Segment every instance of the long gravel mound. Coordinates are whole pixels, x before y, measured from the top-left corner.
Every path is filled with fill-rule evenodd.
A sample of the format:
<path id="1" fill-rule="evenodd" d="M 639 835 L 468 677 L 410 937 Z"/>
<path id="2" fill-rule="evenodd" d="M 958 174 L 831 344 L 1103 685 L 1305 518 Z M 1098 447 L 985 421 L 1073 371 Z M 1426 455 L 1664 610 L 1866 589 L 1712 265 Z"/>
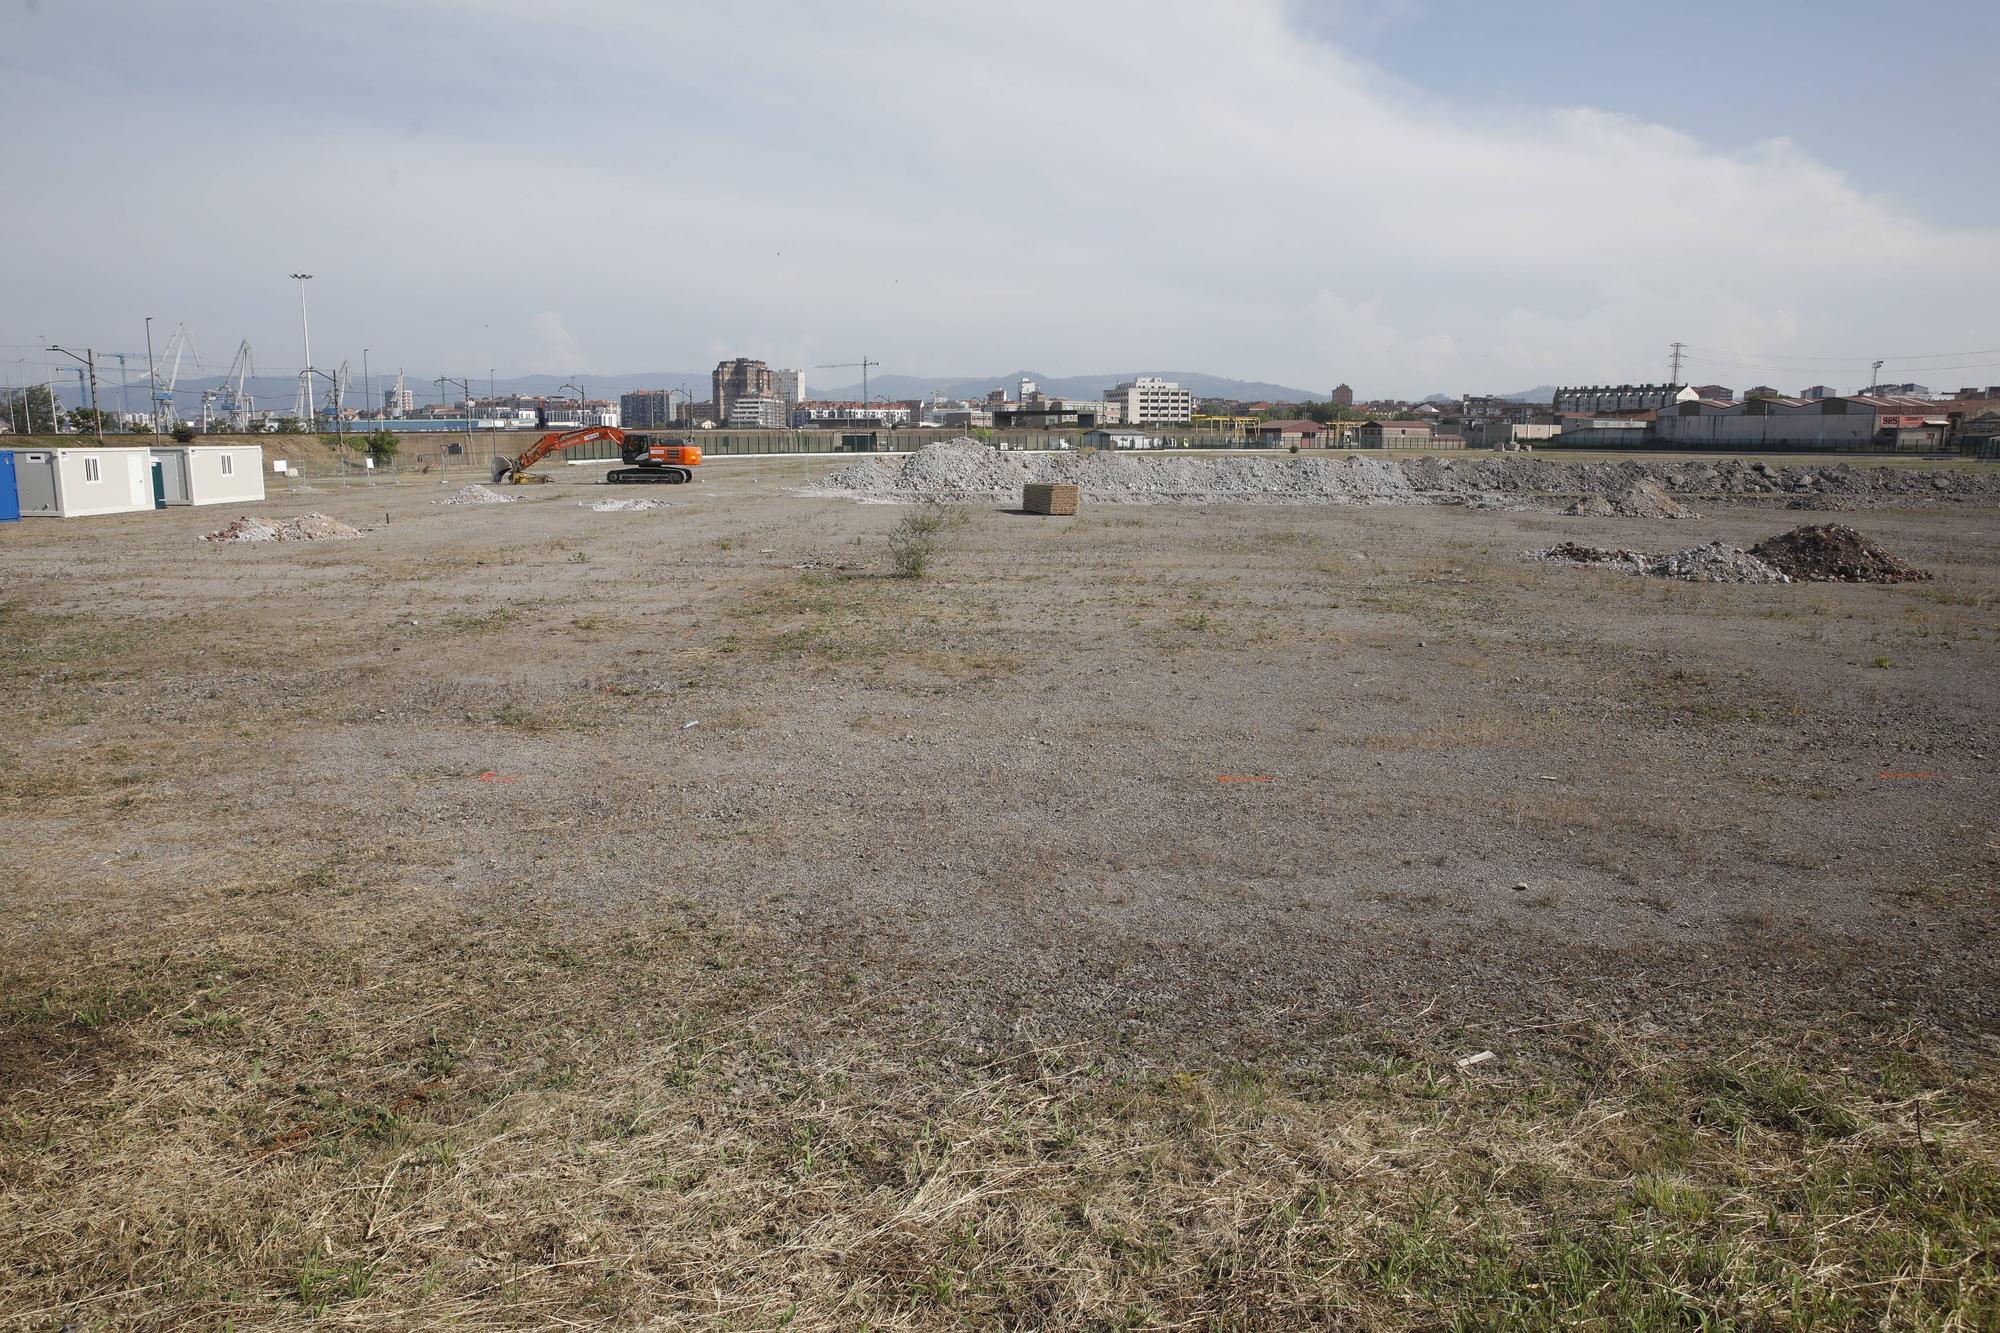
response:
<path id="1" fill-rule="evenodd" d="M 1078 483 L 1089 501 L 1123 503 L 1452 504 L 1486 508 L 1559 510 L 1588 500 L 1581 513 L 1644 512 L 1632 500 L 1661 492 L 1678 500 L 1763 499 L 1805 509 L 1855 509 L 1950 502 L 2000 505 L 2000 470 L 1936 471 L 1839 463 L 1823 467 L 1785 467 L 1735 459 L 1569 463 L 1514 456 L 1397 459 L 1354 456 L 1324 457 L 1256 454 L 1192 457 L 1171 454 L 1002 452 L 970 437 L 926 445 L 912 455 L 865 458 L 836 470 L 808 493 L 890 502 L 963 499 L 1018 499 L 1025 482 Z"/>

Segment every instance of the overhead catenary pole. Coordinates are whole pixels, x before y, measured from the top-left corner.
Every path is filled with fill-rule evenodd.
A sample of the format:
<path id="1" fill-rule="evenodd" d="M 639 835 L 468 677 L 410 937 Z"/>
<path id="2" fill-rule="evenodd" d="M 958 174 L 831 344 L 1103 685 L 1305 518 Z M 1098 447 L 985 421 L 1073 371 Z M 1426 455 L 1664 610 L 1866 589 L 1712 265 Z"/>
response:
<path id="1" fill-rule="evenodd" d="M 1671 355 L 1670 384 L 1679 384 L 1681 380 L 1682 363 L 1684 358 L 1685 344 L 1679 340 L 1670 344 Z"/>
<path id="2" fill-rule="evenodd" d="M 304 283 L 315 275 L 309 273 L 295 272 L 289 276 L 298 282 L 301 312 L 304 364 L 301 374 L 301 406 L 303 418 L 309 432 L 316 429 L 316 414 L 311 383 L 312 365 L 306 297 Z"/>
<path id="3" fill-rule="evenodd" d="M 369 411 L 379 413 L 380 407 L 373 398 L 372 391 L 372 380 L 370 376 L 368 358 L 370 349 L 364 348 L 363 352 L 364 366 L 364 399 L 368 403 Z"/>
<path id="4" fill-rule="evenodd" d="M 150 408 L 149 417 L 152 423 L 155 447 L 159 447 L 161 442 L 159 425 L 157 368 L 154 356 L 150 327 L 153 317 L 149 316 L 144 318 L 148 352 Z"/>
<path id="5" fill-rule="evenodd" d="M 47 350 L 62 353 L 81 363 L 88 371 L 88 398 L 95 434 L 100 445 L 104 445 L 101 416 L 98 403 L 97 380 L 94 361 L 94 349 L 86 348 L 82 357 L 58 345 L 51 344 Z"/>

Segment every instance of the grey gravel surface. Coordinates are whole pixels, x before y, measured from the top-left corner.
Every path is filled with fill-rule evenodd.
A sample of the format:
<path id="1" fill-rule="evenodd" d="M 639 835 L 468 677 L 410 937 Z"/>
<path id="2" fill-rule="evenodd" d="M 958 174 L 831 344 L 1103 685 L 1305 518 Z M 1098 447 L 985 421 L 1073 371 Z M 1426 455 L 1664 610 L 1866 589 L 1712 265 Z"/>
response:
<path id="1" fill-rule="evenodd" d="M 207 548 L 189 542 L 212 518 L 183 512 L 13 525 L 0 534 L 0 593 L 78 655 L 27 660 L 0 758 L 25 778 L 105 764 L 128 780 L 121 809 L 55 801 L 10 810 L 14 880 L 5 947 L 44 956 L 135 931 L 170 940 L 197 930 L 207 885 L 273 865 L 325 865 L 329 892 L 427 894 L 440 911 L 531 919 L 584 935 L 640 930 L 686 903 L 766 942 L 802 977 L 858 978 L 888 1014 L 978 1040 L 1019 1036 L 1310 1054 L 1359 1023 L 1525 1033 L 1579 1011 L 1657 1025 L 1921 1023 L 1978 1048 L 1995 1035 L 1994 820 L 2000 517 L 1967 504 L 1870 514 L 1868 535 L 1938 574 L 1934 585 L 1796 587 L 1682 583 L 1528 564 L 1517 553 L 1560 537 L 1668 549 L 1687 541 L 1687 524 L 1407 505 L 1343 508 L 1189 503 L 1042 520 L 975 503 L 924 581 L 882 578 L 895 509 L 795 497 L 801 470 L 727 462 L 680 492 L 671 523 L 602 523 L 570 503 L 433 509 L 423 487 L 321 491 L 310 503 L 367 531 L 346 543 Z M 1543 465 L 1297 463 L 1271 458 L 1253 466 L 1358 478 L 1394 497 L 1436 489 L 1424 476 L 1518 477 L 1518 494 L 1565 495 Z M 1767 508 L 1704 508 L 1704 532 L 1744 547 L 1773 530 Z M 978 475 L 1083 475 L 1125 460 L 1010 458 Z M 564 476 L 551 497 L 590 501 L 604 493 Z M 1991 472 L 1951 492 L 1985 494 Z"/>

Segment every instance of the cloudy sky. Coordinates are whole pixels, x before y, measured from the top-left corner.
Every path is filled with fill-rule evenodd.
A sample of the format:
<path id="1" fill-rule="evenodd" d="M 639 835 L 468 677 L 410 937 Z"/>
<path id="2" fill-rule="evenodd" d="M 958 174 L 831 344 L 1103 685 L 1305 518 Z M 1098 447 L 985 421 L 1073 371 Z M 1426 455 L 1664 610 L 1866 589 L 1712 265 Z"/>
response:
<path id="1" fill-rule="evenodd" d="M 1943 386 L 2000 381 L 2000 7 L 1984 0 L 1865 7 L 1845 0 L 1687 0 L 1673 7 L 1598 0 L 1069 0 L 672 3 L 665 0 L 0 0 L 1 363 L 48 341 L 142 349 L 144 316 L 190 326 L 211 369 L 249 337 L 267 373 L 301 363 L 294 269 L 309 271 L 315 361 L 471 375 L 701 368 L 728 354 L 799 366 L 874 356 L 891 372 L 937 375 L 1182 368 L 1324 389 L 1344 379 L 1367 396 L 1664 377 L 1669 341 L 1689 343 L 1693 379 L 1857 387 L 1874 356 L 1892 358 L 1883 376 Z"/>

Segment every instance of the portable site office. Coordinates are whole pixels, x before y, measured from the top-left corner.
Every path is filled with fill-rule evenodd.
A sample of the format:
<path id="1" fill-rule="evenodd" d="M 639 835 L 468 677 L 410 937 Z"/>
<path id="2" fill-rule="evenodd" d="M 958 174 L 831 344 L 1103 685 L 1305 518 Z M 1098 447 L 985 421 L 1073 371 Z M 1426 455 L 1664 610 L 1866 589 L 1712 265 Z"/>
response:
<path id="1" fill-rule="evenodd" d="M 86 447 L 15 451 L 16 479 L 22 516 L 78 517 L 152 510 L 154 506 L 150 450 L 144 448 Z"/>
<path id="2" fill-rule="evenodd" d="M 262 447 L 251 445 L 188 445 L 153 449 L 152 457 L 159 470 L 160 502 L 165 505 L 197 505 L 262 500 L 265 496 Z"/>

